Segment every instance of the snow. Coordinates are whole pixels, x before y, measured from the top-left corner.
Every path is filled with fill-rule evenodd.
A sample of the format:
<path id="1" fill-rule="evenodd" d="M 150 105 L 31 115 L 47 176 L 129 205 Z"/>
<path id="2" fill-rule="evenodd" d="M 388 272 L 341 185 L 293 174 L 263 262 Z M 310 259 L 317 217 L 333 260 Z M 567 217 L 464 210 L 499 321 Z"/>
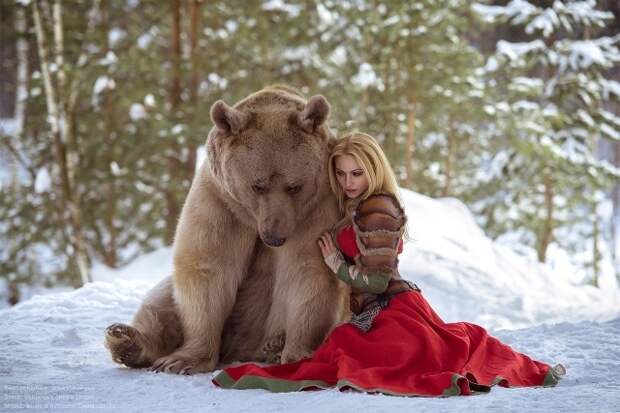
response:
<path id="1" fill-rule="evenodd" d="M 614 80 L 602 79 L 600 82 L 603 88 L 603 95 L 605 99 L 612 99 L 611 95 L 615 95 L 616 99 L 620 99 L 620 82 Z M 608 113 L 610 112 L 605 112 Z"/>
<path id="2" fill-rule="evenodd" d="M 127 32 L 121 28 L 115 27 L 109 31 L 108 36 L 108 40 L 110 44 L 111 47 L 115 47 L 122 41 L 127 37 Z"/>
<path id="3" fill-rule="evenodd" d="M 313 50 L 312 52 L 313 47 L 299 46 L 301 47 L 288 47 L 284 49 L 281 53 L 281 57 L 284 59 L 293 61 L 296 60 L 305 60 L 303 59 L 312 56 Z"/>
<path id="4" fill-rule="evenodd" d="M 375 72 L 371 64 L 365 62 L 360 65 L 357 75 L 352 78 L 352 82 L 358 85 L 362 88 L 366 88 L 372 85 L 378 85 L 383 84 Z"/>
<path id="5" fill-rule="evenodd" d="M 601 132 L 609 138 L 618 141 L 620 141 L 620 131 L 617 129 L 612 127 L 608 124 L 604 123 L 601 123 L 600 128 Z"/>
<path id="6" fill-rule="evenodd" d="M 130 107 L 129 114 L 130 118 L 134 121 L 137 121 L 146 117 L 146 110 L 144 106 L 142 104 L 138 103 L 133 103 Z"/>
<path id="7" fill-rule="evenodd" d="M 207 157 L 205 146 L 202 145 L 196 149 L 196 160 L 195 173 L 199 173 L 198 172 L 204 162 L 206 161 Z"/>
<path id="8" fill-rule="evenodd" d="M 559 17 L 556 12 L 553 8 L 546 8 L 544 12 L 536 17 L 526 26 L 525 31 L 528 34 L 532 34 L 537 30 L 542 31 L 543 37 L 548 37 L 553 31 L 555 27 L 559 26 L 560 22 Z"/>
<path id="9" fill-rule="evenodd" d="M 149 32 L 143 34 L 137 39 L 137 44 L 140 49 L 146 49 L 152 41 L 154 36 Z"/>
<path id="10" fill-rule="evenodd" d="M 570 54 L 568 59 L 572 68 L 576 70 L 589 67 L 594 64 L 597 64 L 603 66 L 609 66 L 609 63 L 600 47 L 596 42 L 587 40 L 589 41 L 573 41 L 570 48 Z"/>
<path id="11" fill-rule="evenodd" d="M 477 3 L 475 3 L 471 6 L 473 11 L 479 15 L 486 22 L 490 23 L 494 22 L 499 18 L 506 18 L 513 19 L 513 24 L 521 24 L 530 19 L 530 16 L 540 13 L 540 9 L 534 6 L 526 0 L 513 0 L 505 6 L 494 6 Z"/>
<path id="12" fill-rule="evenodd" d="M 42 193 L 46 192 L 50 190 L 52 184 L 52 180 L 47 169 L 48 168 L 42 168 L 37 171 L 35 182 L 35 191 L 38 193 Z"/>
<path id="13" fill-rule="evenodd" d="M 181 134 L 185 128 L 185 126 L 181 124 L 175 124 L 171 129 L 171 133 L 175 135 Z"/>
<path id="14" fill-rule="evenodd" d="M 497 41 L 497 51 L 499 55 L 504 55 L 511 60 L 515 60 L 522 57 L 528 53 L 532 52 L 536 52 L 541 50 L 545 50 L 545 43 L 541 40 L 536 40 L 529 42 L 516 43 L 503 40 Z"/>
<path id="15" fill-rule="evenodd" d="M 4 135 L 7 136 L 16 136 L 16 134 L 18 127 L 17 119 L 13 118 L 0 118 L 0 136 Z"/>
<path id="16" fill-rule="evenodd" d="M 93 95 L 97 95 L 103 92 L 104 90 L 109 89 L 114 89 L 116 85 L 114 79 L 111 78 L 106 75 L 103 75 L 98 78 L 95 82 L 94 86 L 93 87 Z"/>
<path id="17" fill-rule="evenodd" d="M 588 412 L 617 411 L 620 382 L 616 373 L 620 367 L 620 290 L 614 278 L 604 280 L 605 289 L 575 284 L 570 265 L 557 266 L 553 269 L 525 259 L 508 248 L 487 238 L 465 206 L 455 198 L 433 199 L 403 189 L 411 239 L 401 255 L 400 269 L 404 277 L 417 283 L 435 310 L 447 321 L 467 320 L 484 326 L 506 343 L 537 359 L 551 363 L 564 363 L 569 373 L 556 388 L 506 389 L 497 387 L 490 394 L 474 397 L 430 398 L 404 398 L 330 390 L 287 394 L 272 394 L 262 390 L 225 390 L 217 388 L 211 383 L 212 374 L 177 376 L 123 368 L 113 363 L 103 344 L 103 330 L 113 322 L 129 322 L 149 288 L 172 271 L 171 248 L 163 248 L 141 257 L 123 269 L 111 270 L 98 263 L 93 269 L 94 282 L 74 291 L 35 296 L 11 308 L 0 311 L 0 386 L 3 390 L 2 411 L 17 411 L 21 409 L 72 411 L 113 409 L 128 412 L 211 411 L 292 411 L 304 412 L 391 411 L 406 410 L 442 412 L 490 410 L 508 412 L 553 411 Z"/>
<path id="18" fill-rule="evenodd" d="M 300 13 L 302 9 L 300 6 L 295 5 L 286 3 L 281 0 L 270 0 L 262 4 L 262 9 L 266 11 L 280 11 L 288 13 L 292 17 L 297 17 Z"/>
<path id="19" fill-rule="evenodd" d="M 114 52 L 110 51 L 108 51 L 103 59 L 100 59 L 99 64 L 103 66 L 109 66 L 114 65 L 118 62 L 118 58 Z"/>
<path id="20" fill-rule="evenodd" d="M 317 6 L 317 11 L 323 26 L 327 27 L 330 26 L 335 22 L 336 18 L 332 12 L 326 7 L 322 3 L 318 3 Z"/>
<path id="21" fill-rule="evenodd" d="M 497 6 L 475 3 L 471 6 L 473 11 L 477 14 L 486 22 L 491 23 L 499 21 L 508 21 L 513 25 L 527 24 L 525 28 L 526 33 L 531 34 L 538 30 L 547 38 L 554 30 L 561 27 L 568 31 L 572 31 L 574 22 L 588 26 L 595 25 L 602 27 L 606 22 L 614 17 L 611 12 L 596 10 L 596 0 L 585 0 L 569 2 L 555 0 L 551 7 L 539 8 L 524 0 L 513 0 L 504 6 Z"/>
<path id="22" fill-rule="evenodd" d="M 466 320 L 482 324 L 489 328 L 520 328 L 539 323 L 565 321 L 569 313 L 572 320 L 600 320 L 620 314 L 620 293 L 617 287 L 609 291 L 571 284 L 569 274 L 555 273 L 548 268 L 532 261 L 525 260 L 507 247 L 494 242 L 486 237 L 465 205 L 454 199 L 435 200 L 409 191 L 403 191 L 410 223 L 409 231 L 414 240 L 413 245 L 405 250 L 401 257 L 401 266 L 404 276 L 419 284 L 438 312 L 449 321 Z"/>
<path id="23" fill-rule="evenodd" d="M 225 89 L 226 88 L 228 84 L 228 80 L 224 77 L 212 72 L 207 77 L 208 81 L 215 85 L 219 88 L 221 89 Z"/>
<path id="24" fill-rule="evenodd" d="M 553 7 L 571 16 L 575 20 L 583 24 L 591 24 L 601 26 L 606 22 L 614 18 L 613 12 L 609 11 L 596 10 L 596 0 L 586 0 L 571 2 L 563 2 L 555 0 Z"/>
<path id="25" fill-rule="evenodd" d="M 518 90 L 525 92 L 531 90 L 535 91 L 539 91 L 543 89 L 544 83 L 542 79 L 536 78 L 532 78 L 520 76 L 517 76 L 512 79 L 513 86 L 518 88 Z"/>
<path id="26" fill-rule="evenodd" d="M 145 106 L 154 107 L 156 103 L 155 98 L 153 95 L 154 94 L 147 94 L 144 99 Z"/>
<path id="27" fill-rule="evenodd" d="M 119 176 L 122 172 L 122 170 L 116 161 L 112 161 L 110 164 L 110 170 L 114 176 Z"/>

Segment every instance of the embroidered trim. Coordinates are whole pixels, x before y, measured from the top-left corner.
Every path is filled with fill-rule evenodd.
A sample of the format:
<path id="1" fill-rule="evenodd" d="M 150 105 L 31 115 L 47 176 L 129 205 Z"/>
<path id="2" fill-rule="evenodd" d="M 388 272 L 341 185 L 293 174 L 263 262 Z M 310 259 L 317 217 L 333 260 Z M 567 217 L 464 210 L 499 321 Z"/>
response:
<path id="1" fill-rule="evenodd" d="M 353 315 L 349 323 L 361 330 L 364 333 L 368 332 L 372 326 L 375 319 L 378 315 L 383 307 L 381 305 L 378 301 L 376 301 L 368 306 L 364 311 L 357 315 Z"/>

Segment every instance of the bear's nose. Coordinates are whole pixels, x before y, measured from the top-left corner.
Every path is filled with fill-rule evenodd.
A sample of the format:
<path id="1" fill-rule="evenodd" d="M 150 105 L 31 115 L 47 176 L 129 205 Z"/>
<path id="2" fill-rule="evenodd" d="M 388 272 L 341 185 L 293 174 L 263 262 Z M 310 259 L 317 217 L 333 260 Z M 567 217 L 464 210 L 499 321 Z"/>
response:
<path id="1" fill-rule="evenodd" d="M 283 245 L 286 241 L 286 238 L 281 238 L 270 236 L 264 236 L 263 238 L 263 242 L 269 246 L 274 247 L 279 247 Z"/>

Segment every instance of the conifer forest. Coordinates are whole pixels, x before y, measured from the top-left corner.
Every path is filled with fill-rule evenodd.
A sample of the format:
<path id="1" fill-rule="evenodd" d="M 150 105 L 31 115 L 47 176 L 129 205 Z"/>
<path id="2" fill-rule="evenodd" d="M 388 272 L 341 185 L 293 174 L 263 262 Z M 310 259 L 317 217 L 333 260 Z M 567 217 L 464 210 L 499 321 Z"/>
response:
<path id="1" fill-rule="evenodd" d="M 600 275 L 612 273 L 620 281 L 620 3 L 616 0 L 348 0 L 1 0 L 0 5 L 0 281 L 5 285 L 80 286 L 90 281 L 94 262 L 118 269 L 140 255 L 172 243 L 177 220 L 198 163 L 204 160 L 204 141 L 212 125 L 208 109 L 220 98 L 230 105 L 269 84 L 288 84 L 307 96 L 323 94 L 331 104 L 330 125 L 337 136 L 354 129 L 369 133 L 379 140 L 398 176 L 400 186 L 434 198 L 452 197 L 464 202 L 487 235 L 535 261 L 550 262 L 568 259 L 586 284 L 597 286 Z"/>

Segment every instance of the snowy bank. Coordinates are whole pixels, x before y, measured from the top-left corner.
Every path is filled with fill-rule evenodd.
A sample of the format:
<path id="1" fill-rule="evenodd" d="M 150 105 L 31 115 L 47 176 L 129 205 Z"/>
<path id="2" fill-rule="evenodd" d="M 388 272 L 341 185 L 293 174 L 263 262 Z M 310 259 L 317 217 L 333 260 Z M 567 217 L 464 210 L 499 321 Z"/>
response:
<path id="1" fill-rule="evenodd" d="M 438 312 L 447 321 L 468 320 L 490 328 L 517 328 L 544 323 L 587 320 L 608 320 L 620 315 L 620 291 L 614 277 L 601 279 L 602 288 L 576 283 L 572 273 L 555 271 L 545 265 L 523 258 L 507 247 L 489 239 L 475 222 L 473 217 L 465 205 L 453 198 L 434 199 L 403 189 L 404 202 L 409 220 L 409 231 L 414 241 L 405 246 L 400 268 L 404 277 L 417 283 Z M 570 271 L 570 266 L 564 266 L 565 271 Z"/>

